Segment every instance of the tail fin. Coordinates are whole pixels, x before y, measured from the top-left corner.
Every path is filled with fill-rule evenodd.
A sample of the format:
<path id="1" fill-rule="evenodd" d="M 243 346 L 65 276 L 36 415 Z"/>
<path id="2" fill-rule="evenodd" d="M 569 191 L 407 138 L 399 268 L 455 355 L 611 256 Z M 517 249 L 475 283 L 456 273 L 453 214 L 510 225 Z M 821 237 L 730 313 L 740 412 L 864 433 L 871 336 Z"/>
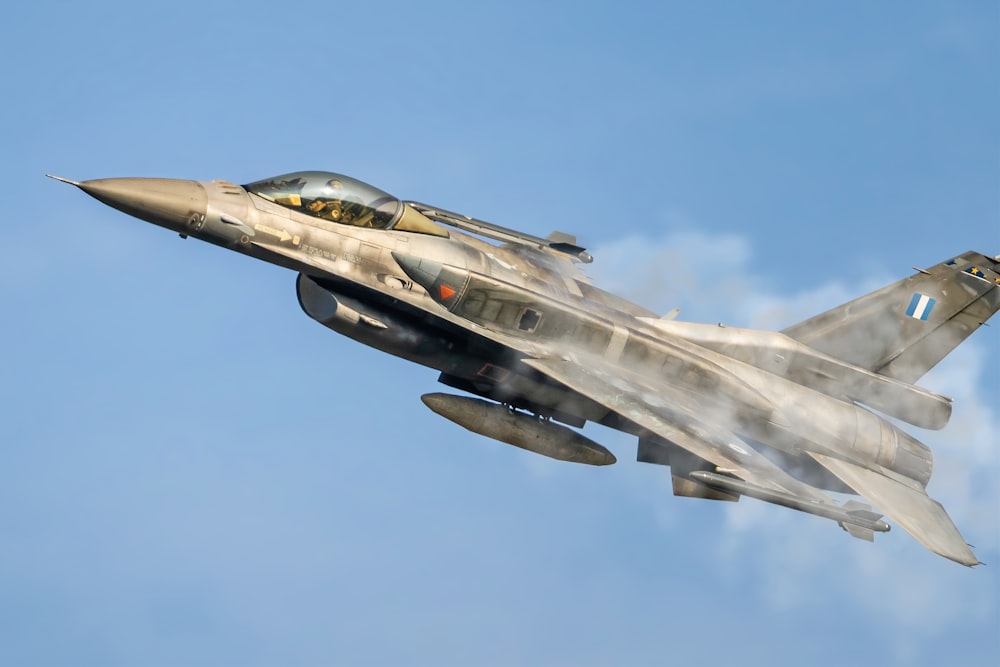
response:
<path id="1" fill-rule="evenodd" d="M 992 258 L 971 251 L 792 326 L 782 332 L 788 336 L 827 354 L 874 372 L 909 383 L 915 382 L 940 361 L 1000 308 L 1000 256 Z"/>

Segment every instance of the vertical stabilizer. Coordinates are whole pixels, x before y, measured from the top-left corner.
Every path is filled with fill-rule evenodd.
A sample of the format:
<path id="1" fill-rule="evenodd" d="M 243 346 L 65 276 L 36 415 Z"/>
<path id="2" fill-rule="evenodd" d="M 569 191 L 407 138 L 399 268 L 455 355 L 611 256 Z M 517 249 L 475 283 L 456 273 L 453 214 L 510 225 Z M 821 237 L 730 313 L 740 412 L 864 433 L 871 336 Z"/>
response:
<path id="1" fill-rule="evenodd" d="M 829 355 L 869 370 L 912 384 L 939 362 L 1000 308 L 1000 260 L 970 251 L 935 266 L 785 329 L 786 335 Z"/>

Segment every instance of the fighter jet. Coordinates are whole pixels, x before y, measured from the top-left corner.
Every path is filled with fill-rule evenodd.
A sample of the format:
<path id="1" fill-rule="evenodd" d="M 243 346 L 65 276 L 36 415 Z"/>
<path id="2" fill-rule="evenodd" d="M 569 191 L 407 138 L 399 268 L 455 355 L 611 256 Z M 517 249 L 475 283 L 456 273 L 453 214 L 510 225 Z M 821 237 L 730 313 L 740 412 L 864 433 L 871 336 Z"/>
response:
<path id="1" fill-rule="evenodd" d="M 430 393 L 421 398 L 432 411 L 472 431 L 555 459 L 600 466 L 617 462 L 611 451 L 576 431 L 589 420 L 638 437 L 637 460 L 669 467 L 675 495 L 731 502 L 746 496 L 832 520 L 852 536 L 871 541 L 893 521 L 931 551 L 969 567 L 980 563 L 941 505 L 926 493 L 933 466 L 930 449 L 896 425 L 898 420 L 925 429 L 943 429 L 951 415 L 951 400 L 914 384 L 1000 308 L 1000 258 L 968 251 L 777 333 L 686 322 L 660 316 L 592 285 L 579 268 L 593 259 L 572 235 L 556 232 L 543 238 L 414 201 L 404 201 L 347 175 L 305 170 L 245 184 L 150 178 L 113 178 L 80 182 L 54 177 L 133 217 L 297 272 L 298 303 L 309 318 L 353 340 L 438 371 L 438 382 L 466 394 Z M 842 503 L 827 492 L 860 496 Z"/>

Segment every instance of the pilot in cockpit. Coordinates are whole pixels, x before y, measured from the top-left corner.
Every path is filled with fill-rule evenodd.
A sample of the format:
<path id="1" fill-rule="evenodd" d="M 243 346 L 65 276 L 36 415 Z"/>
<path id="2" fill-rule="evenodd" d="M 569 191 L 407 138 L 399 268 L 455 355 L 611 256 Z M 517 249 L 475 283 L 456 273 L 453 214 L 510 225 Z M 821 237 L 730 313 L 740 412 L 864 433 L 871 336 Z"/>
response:
<path id="1" fill-rule="evenodd" d="M 371 226 L 370 215 L 367 221 L 358 215 L 365 209 L 356 198 L 344 191 L 342 182 L 337 179 L 331 179 L 322 190 L 323 196 L 317 198 L 305 206 L 313 215 L 339 223 Z"/>

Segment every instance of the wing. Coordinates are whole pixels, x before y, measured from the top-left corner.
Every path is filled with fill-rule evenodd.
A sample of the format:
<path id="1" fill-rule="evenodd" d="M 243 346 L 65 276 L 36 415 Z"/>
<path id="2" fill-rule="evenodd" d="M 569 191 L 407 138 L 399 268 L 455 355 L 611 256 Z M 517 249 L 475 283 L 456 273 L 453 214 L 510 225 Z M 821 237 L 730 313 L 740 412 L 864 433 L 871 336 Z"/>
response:
<path id="1" fill-rule="evenodd" d="M 698 416 L 705 409 L 701 400 L 690 393 L 663 382 L 652 388 L 647 379 L 621 368 L 592 363 L 582 364 L 573 361 L 528 359 L 523 362 L 549 377 L 712 464 L 721 472 L 734 476 L 762 489 L 797 497 L 801 502 L 836 507 L 834 501 L 813 487 L 798 481 L 727 429 L 709 423 Z"/>
<path id="2" fill-rule="evenodd" d="M 877 515 L 851 501 L 841 507 L 820 490 L 796 479 L 730 431 L 700 417 L 706 411 L 702 399 L 664 382 L 650 387 L 651 380 L 596 360 L 583 364 L 575 361 L 530 359 L 523 362 L 533 368 L 715 466 L 716 472 L 695 471 L 688 474 L 692 479 L 724 491 L 750 496 L 835 520 L 852 535 L 871 540 L 873 530 L 889 530 Z M 930 498 L 920 485 L 827 456 L 810 453 L 818 462 L 887 515 L 931 551 L 965 565 L 976 565 L 978 561 L 940 504 Z"/>

